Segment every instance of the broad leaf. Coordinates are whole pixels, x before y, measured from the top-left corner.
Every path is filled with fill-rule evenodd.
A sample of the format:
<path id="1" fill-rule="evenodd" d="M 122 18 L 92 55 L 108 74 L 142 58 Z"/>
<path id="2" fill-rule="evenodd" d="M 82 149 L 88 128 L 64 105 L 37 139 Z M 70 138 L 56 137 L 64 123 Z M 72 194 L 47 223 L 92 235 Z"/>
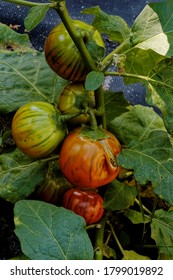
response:
<path id="1" fill-rule="evenodd" d="M 131 42 L 132 46 L 146 50 L 150 49 L 162 55 L 169 55 L 169 56 L 173 55 L 173 18 L 172 16 L 173 4 L 169 3 L 153 3 L 145 6 L 145 7 L 135 20 L 131 32 L 132 30 Z"/>
<path id="2" fill-rule="evenodd" d="M 88 235 L 85 229 L 85 220 L 80 216 L 64 208 L 55 206 L 41 201 L 23 200 L 17 202 L 14 209 L 15 219 L 15 232 L 20 241 L 23 253 L 31 259 L 36 260 L 87 260 L 93 258 L 93 249 Z"/>
<path id="3" fill-rule="evenodd" d="M 173 148 L 170 142 L 169 137 L 167 133 L 163 131 L 156 130 L 151 132 L 147 139 L 140 141 L 131 141 L 128 147 L 122 151 L 122 152 L 118 157 L 118 163 L 122 166 L 128 169 L 134 169 L 134 174 L 137 181 L 141 184 L 145 184 L 149 181 L 151 181 L 155 192 L 161 198 L 168 202 L 169 204 L 173 205 L 173 152 Z"/>
<path id="4" fill-rule="evenodd" d="M 129 142 L 133 140 L 142 141 L 146 139 L 152 131 L 157 130 L 165 130 L 164 124 L 162 119 L 152 108 L 140 105 L 136 105 L 130 108 L 129 107 L 129 112 L 127 112 L 117 117 L 111 122 L 110 123 L 108 127 L 118 138 L 122 142 L 127 145 Z"/>
<path id="5" fill-rule="evenodd" d="M 46 14 L 46 13 L 49 9 L 50 5 L 40 5 L 38 6 L 32 7 L 29 11 L 27 16 L 24 21 L 25 29 L 26 27 L 27 31 L 30 31 L 36 27 L 44 18 Z"/>
<path id="6" fill-rule="evenodd" d="M 102 84 L 104 81 L 104 74 L 102 72 L 92 71 L 87 75 L 85 83 L 85 85 L 86 90 L 95 90 L 99 88 Z"/>
<path id="7" fill-rule="evenodd" d="M 19 51 L 29 50 L 29 49 L 31 46 L 30 39 L 29 41 L 29 36 L 26 34 L 20 34 L 16 32 L 6 25 L 1 23 L 0 24 L 0 35 L 1 33 L 0 40 L 0 50 L 7 49 L 12 49 L 13 51 L 16 49 L 21 50 Z"/>
<path id="8" fill-rule="evenodd" d="M 125 20 L 118 16 L 110 15 L 101 10 L 99 6 L 95 6 L 95 7 L 88 8 L 83 11 L 84 12 L 82 13 L 95 15 L 94 21 L 93 21 L 92 25 L 95 26 L 100 33 L 104 33 L 108 35 L 111 40 L 118 42 L 120 42 L 120 43 L 127 39 L 130 35 L 130 29 L 128 25 L 125 21 Z"/>
<path id="9" fill-rule="evenodd" d="M 126 54 L 126 58 L 124 67 L 126 72 L 131 74 L 135 74 L 140 77 L 139 78 L 129 77 L 125 77 L 124 80 L 125 83 L 128 84 L 141 82 L 140 75 L 142 79 L 142 75 L 143 77 L 144 82 L 150 74 L 154 67 L 156 67 L 159 62 L 165 58 L 164 56 L 159 54 L 151 49 L 146 50 L 135 47 L 136 48 L 131 48 Z"/>
<path id="10" fill-rule="evenodd" d="M 120 181 L 114 180 L 107 188 L 105 193 L 104 196 L 104 208 L 107 209 L 112 210 L 110 211 L 121 210 L 127 208 L 134 204 L 134 200 L 135 200 L 137 194 L 136 192 L 136 188 L 132 187 L 129 187 L 128 185 L 118 182 Z"/>
<path id="11" fill-rule="evenodd" d="M 146 256 L 142 255 L 139 254 L 132 250 L 128 251 L 129 250 L 124 250 L 124 256 L 122 260 L 150 260 L 150 258 Z"/>
<path id="12" fill-rule="evenodd" d="M 123 113 L 129 111 L 129 105 L 130 105 L 126 99 L 125 100 L 123 92 L 117 92 L 105 91 L 104 94 L 105 107 L 106 119 L 108 125 L 114 118 L 115 118 L 119 116 Z"/>
<path id="13" fill-rule="evenodd" d="M 159 252 L 164 254 L 172 258 L 173 260 L 173 211 L 165 211 L 161 209 L 156 211 L 155 212 L 154 217 L 151 224 L 151 237 L 155 240 L 157 247 L 158 245 Z"/>
<path id="14" fill-rule="evenodd" d="M 4 113 L 14 111 L 24 104 L 31 101 L 46 101 L 51 103 L 54 102 L 56 103 L 59 95 L 64 88 L 67 82 L 54 73 L 49 67 L 45 61 L 44 54 L 35 51 L 35 52 L 20 53 L 12 52 L 0 53 L 0 94 L 1 98 L 0 107 L 0 112 Z"/>
<path id="15" fill-rule="evenodd" d="M 43 182 L 47 171 L 47 165 L 45 161 L 37 161 L 30 158 L 26 156 L 17 149 L 13 152 L 7 153 L 0 155 L 0 197 L 6 200 L 14 203 L 19 200 L 27 197 L 34 191 L 36 187 Z"/>
<path id="16" fill-rule="evenodd" d="M 172 111 L 173 105 L 173 60 L 171 57 L 160 62 L 150 75 L 149 81 L 147 84 L 147 102 L 152 105 L 156 106 L 161 110 L 164 123 L 166 128 L 171 135 L 173 135 L 173 109 Z"/>

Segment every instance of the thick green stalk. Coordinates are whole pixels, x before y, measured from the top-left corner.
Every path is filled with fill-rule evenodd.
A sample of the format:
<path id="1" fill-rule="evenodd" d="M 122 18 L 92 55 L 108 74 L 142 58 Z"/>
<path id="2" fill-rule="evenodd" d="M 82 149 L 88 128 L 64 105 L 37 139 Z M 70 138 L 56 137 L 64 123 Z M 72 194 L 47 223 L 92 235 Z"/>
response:
<path id="1" fill-rule="evenodd" d="M 90 55 L 87 49 L 82 36 L 81 35 L 76 29 L 73 25 L 70 17 L 67 10 L 65 1 L 62 1 L 58 3 L 55 9 L 58 13 L 69 34 L 74 42 L 85 62 L 91 71 L 98 71 L 97 67 L 94 61 Z M 101 112 L 101 116 L 99 118 L 99 123 L 101 123 L 105 129 L 106 127 L 105 107 L 104 101 L 104 97 L 102 89 L 102 87 L 100 87 L 95 91 L 96 109 Z"/>
<path id="2" fill-rule="evenodd" d="M 108 69 L 111 64 L 112 64 L 114 56 L 117 54 L 121 53 L 121 52 L 123 49 L 125 45 L 127 45 L 129 39 L 125 41 L 116 48 L 103 59 L 100 64 L 100 67 L 104 73 L 106 70 L 107 69 Z"/>
<path id="3" fill-rule="evenodd" d="M 73 25 L 70 17 L 67 10 L 65 1 L 62 1 L 56 5 L 55 9 L 58 13 L 69 34 L 82 56 L 84 60 L 88 67 L 92 70 L 97 71 L 97 68 L 85 45 L 83 38 Z"/>
<path id="4" fill-rule="evenodd" d="M 101 220 L 100 223 L 100 227 L 96 229 L 95 242 L 95 259 L 98 260 L 102 260 L 103 258 L 103 251 L 104 235 L 105 227 L 107 219 L 107 217 L 108 216 L 104 215 Z"/>

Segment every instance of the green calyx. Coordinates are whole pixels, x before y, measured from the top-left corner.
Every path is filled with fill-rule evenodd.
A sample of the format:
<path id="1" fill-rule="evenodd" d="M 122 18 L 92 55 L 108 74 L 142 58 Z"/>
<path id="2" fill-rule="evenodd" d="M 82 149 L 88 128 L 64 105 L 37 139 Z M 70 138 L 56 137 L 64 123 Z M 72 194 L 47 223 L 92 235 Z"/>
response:
<path id="1" fill-rule="evenodd" d="M 81 127 L 80 136 L 84 137 L 88 137 L 90 139 L 94 141 L 98 141 L 104 139 L 109 138 L 109 136 L 101 126 L 100 126 L 93 130 L 92 128 L 84 125 L 85 126 Z"/>

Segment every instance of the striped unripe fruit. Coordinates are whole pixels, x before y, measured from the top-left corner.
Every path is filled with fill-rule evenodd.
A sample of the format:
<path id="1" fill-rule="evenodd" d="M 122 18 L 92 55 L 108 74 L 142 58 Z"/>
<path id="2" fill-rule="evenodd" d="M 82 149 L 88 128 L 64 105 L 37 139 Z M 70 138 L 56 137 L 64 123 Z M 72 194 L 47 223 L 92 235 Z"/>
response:
<path id="1" fill-rule="evenodd" d="M 51 69 L 55 72 L 61 77 L 68 80 L 73 81 L 84 81 L 90 69 L 86 65 L 81 56 L 80 52 L 71 38 L 63 23 L 58 24 L 49 34 L 46 40 L 44 48 L 46 60 Z M 81 21 L 77 20 L 72 20 L 72 23 L 79 33 L 82 32 L 85 34 L 83 40 L 87 42 L 89 40 L 95 43 L 100 47 L 104 48 L 104 43 L 100 34 L 93 26 Z"/>
<path id="2" fill-rule="evenodd" d="M 31 157 L 38 158 L 43 157 L 48 155 L 61 143 L 64 138 L 66 134 L 66 125 L 61 122 L 61 113 L 52 105 L 50 103 L 38 101 L 39 102 L 31 102 L 24 105 L 18 109 L 13 118 L 12 123 L 12 135 L 17 146 L 22 152 Z"/>

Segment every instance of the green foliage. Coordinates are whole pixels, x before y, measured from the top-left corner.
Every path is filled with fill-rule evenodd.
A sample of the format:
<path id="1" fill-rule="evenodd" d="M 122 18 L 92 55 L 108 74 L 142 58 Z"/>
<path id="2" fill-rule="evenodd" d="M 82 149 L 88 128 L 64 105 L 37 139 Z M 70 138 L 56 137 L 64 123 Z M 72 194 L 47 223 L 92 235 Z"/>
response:
<path id="1" fill-rule="evenodd" d="M 150 260 L 150 258 L 146 256 L 141 255 L 132 250 L 129 251 L 125 250 L 124 252 L 125 254 L 122 260 Z"/>
<path id="2" fill-rule="evenodd" d="M 13 49 L 14 51 L 17 47 L 18 50 L 23 51 L 27 49 L 29 51 L 31 51 L 31 44 L 29 38 L 30 37 L 26 34 L 19 34 L 17 33 L 13 30 L 4 24 L 0 23 L 0 35 L 1 33 L 0 40 L 0 50 L 2 51 L 9 47 Z"/>
<path id="3" fill-rule="evenodd" d="M 30 9 L 28 14 L 24 21 L 25 27 L 28 30 L 26 31 L 31 31 L 33 29 L 43 20 L 46 14 L 46 13 L 49 9 L 49 5 L 44 5 L 40 6 L 37 6 L 33 7 Z"/>
<path id="4" fill-rule="evenodd" d="M 104 81 L 104 74 L 100 72 L 94 71 L 92 71 L 87 75 L 85 83 L 85 88 L 88 90 L 95 90 L 101 86 Z"/>
<path id="5" fill-rule="evenodd" d="M 47 66 L 44 58 L 44 54 L 35 51 L 33 52 L 20 53 L 14 52 L 0 52 L 0 92 L 1 98 L 0 107 L 0 111 L 4 113 L 15 111 L 20 107 L 25 104 L 31 101 L 46 101 L 51 103 L 56 102 L 59 95 L 64 88 L 67 83 L 68 82 L 59 77 L 51 70 Z"/>
<path id="6" fill-rule="evenodd" d="M 11 151 L 5 150 L 3 138 L 10 136 L 8 131 L 1 135 L 0 142 L 0 148 L 4 149 L 0 156 L 0 197 L 15 204 L 14 209 L 15 232 L 20 242 L 24 258 L 53 260 L 94 259 L 94 251 L 99 251 L 106 258 L 118 259 L 121 252 L 123 260 L 146 260 L 151 259 L 140 250 L 146 244 L 141 235 L 138 251 L 133 248 L 126 250 L 127 243 L 131 242 L 130 230 L 138 226 L 143 226 L 150 238 L 147 245 L 156 247 L 158 251 L 158 259 L 173 259 L 173 216 L 172 212 L 173 200 L 173 148 L 172 144 L 173 126 L 173 33 L 172 0 L 162 3 L 152 3 L 145 6 L 130 28 L 123 18 L 115 15 L 109 15 L 96 6 L 83 10 L 84 14 L 94 15 L 93 24 L 99 31 L 117 44 L 116 48 L 109 54 L 104 57 L 106 50 L 88 41 L 86 46 L 91 56 L 95 61 L 94 65 L 98 66 L 97 71 L 91 71 L 87 76 L 85 83 L 86 90 L 95 90 L 103 88 L 107 78 L 111 74 L 111 81 L 116 76 L 121 76 L 125 84 L 132 84 L 141 81 L 146 89 L 146 100 L 151 107 L 139 105 L 132 106 L 126 99 L 123 92 L 113 92 L 109 86 L 103 93 L 104 98 L 95 103 L 105 110 L 107 128 L 118 138 L 122 145 L 122 151 L 118 158 L 118 163 L 122 168 L 120 176 L 110 184 L 97 191 L 103 194 L 104 201 L 105 216 L 100 222 L 102 226 L 92 229 L 95 235 L 90 238 L 83 218 L 63 208 L 40 201 L 29 200 L 34 191 L 45 179 L 48 172 L 47 162 L 57 160 L 52 157 L 39 160 L 29 158 L 17 150 Z M 0 24 L 0 86 L 0 114 L 13 113 L 22 105 L 31 101 L 46 101 L 56 105 L 58 97 L 69 82 L 56 75 L 46 64 L 44 54 L 33 49 L 27 34 L 19 34 L 4 24 Z M 25 20 L 25 27 L 29 31 L 36 27 L 43 19 L 49 8 L 62 2 L 58 0 L 48 5 L 34 3 Z M 128 241 L 123 240 L 121 246 L 115 233 L 122 235 L 122 229 Z M 145 194 L 149 202 L 149 210 L 145 205 L 145 197 L 142 192 L 143 188 L 147 189 Z M 130 223 L 131 229 L 124 227 L 124 219 Z M 167 211 L 160 207 L 156 199 L 162 202 Z M 154 110 L 155 106 L 159 109 L 159 114 Z M 100 117 L 98 111 L 95 118 Z M 103 223 L 106 216 L 107 224 Z M 94 232 L 101 232 L 100 236 Z M 99 244 L 98 248 L 92 244 Z M 102 236 L 101 242 L 97 240 Z M 111 72 L 106 72 L 111 67 Z"/>
<path id="7" fill-rule="evenodd" d="M 172 145 L 168 136 L 166 132 L 160 130 L 156 130 L 151 132 L 147 138 L 142 141 L 135 140 L 130 142 L 127 148 L 123 150 L 121 154 L 118 156 L 118 160 L 119 164 L 125 168 L 134 170 L 134 174 L 135 178 L 139 183 L 143 185 L 150 181 L 151 181 L 155 192 L 159 197 L 166 201 L 171 205 L 173 205 L 173 187 L 172 189 L 173 181 L 173 150 Z M 143 170 L 143 172 L 140 171 Z"/>
<path id="8" fill-rule="evenodd" d="M 106 191 L 104 195 L 104 208 L 113 211 L 118 210 L 122 210 L 128 208 L 133 205 L 137 194 L 136 188 L 134 187 L 128 186 L 127 184 L 118 182 L 117 180 L 114 180 L 109 186 Z"/>
<path id="9" fill-rule="evenodd" d="M 106 117 L 107 125 L 117 117 L 124 113 L 125 112 L 129 111 L 129 106 L 130 106 L 129 102 L 125 99 L 123 92 L 117 92 L 105 91 L 104 94 L 105 109 L 106 113 Z"/>
<path id="10" fill-rule="evenodd" d="M 15 219 L 14 217 L 15 225 L 15 232 L 21 242 L 22 252 L 31 259 L 40 260 L 87 260 L 93 259 L 93 249 L 89 238 L 85 228 L 85 222 L 83 218 L 66 209 L 49 204 L 41 201 L 23 200 L 17 202 L 14 209 Z"/>
<path id="11" fill-rule="evenodd" d="M 160 253 L 163 253 L 171 257 L 172 260 L 173 258 L 173 215 L 173 211 L 168 211 L 168 212 L 161 209 L 155 211 L 154 217 L 151 224 L 151 234 L 152 238 L 156 241 L 156 245 L 158 246 Z"/>
<path id="12" fill-rule="evenodd" d="M 110 122 L 108 126 L 109 130 L 110 130 L 117 136 L 120 141 L 126 145 L 127 145 L 133 140 L 135 140 L 141 142 L 148 138 L 150 133 L 156 130 L 161 130 L 166 131 L 164 125 L 162 118 L 151 108 L 146 106 L 139 105 L 135 105 L 130 107 L 128 112 L 123 113 Z"/>
<path id="13" fill-rule="evenodd" d="M 43 161 L 44 162 L 34 160 L 26 156 L 21 152 L 17 149 L 13 152 L 7 153 L 0 155 L 0 197 L 6 200 L 14 203 L 19 200 L 28 197 L 35 189 L 37 185 L 43 182 L 47 171 L 47 163 Z"/>
<path id="14" fill-rule="evenodd" d="M 130 29 L 127 23 L 121 17 L 117 16 L 108 15 L 108 14 L 101 10 L 99 6 L 95 6 L 95 7 L 88 8 L 83 11 L 84 12 L 82 13 L 95 15 L 95 17 L 93 23 L 92 23 L 100 33 L 104 33 L 108 35 L 111 41 L 112 40 L 121 43 L 125 40 L 130 36 Z"/>

